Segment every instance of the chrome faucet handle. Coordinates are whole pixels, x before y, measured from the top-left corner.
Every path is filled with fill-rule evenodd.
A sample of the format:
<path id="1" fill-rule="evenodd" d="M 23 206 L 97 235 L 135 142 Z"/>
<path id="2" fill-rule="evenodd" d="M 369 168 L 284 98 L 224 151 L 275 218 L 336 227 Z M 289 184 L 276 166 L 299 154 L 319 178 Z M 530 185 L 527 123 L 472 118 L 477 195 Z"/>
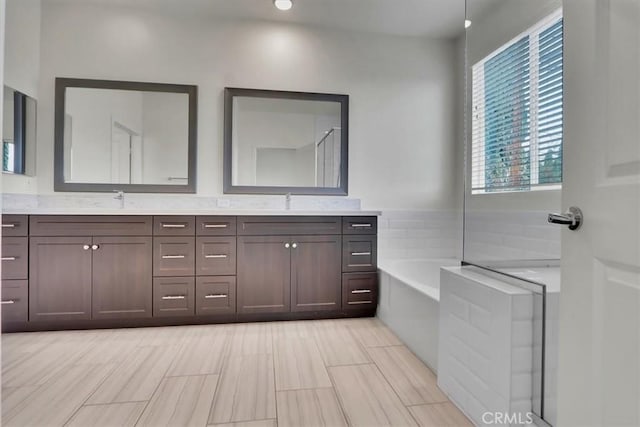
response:
<path id="1" fill-rule="evenodd" d="M 567 212 L 563 214 L 553 213 L 548 214 L 548 222 L 553 224 L 568 225 L 569 230 L 576 230 L 580 228 L 582 224 L 583 220 L 583 215 L 580 209 L 576 207 L 570 207 Z"/>

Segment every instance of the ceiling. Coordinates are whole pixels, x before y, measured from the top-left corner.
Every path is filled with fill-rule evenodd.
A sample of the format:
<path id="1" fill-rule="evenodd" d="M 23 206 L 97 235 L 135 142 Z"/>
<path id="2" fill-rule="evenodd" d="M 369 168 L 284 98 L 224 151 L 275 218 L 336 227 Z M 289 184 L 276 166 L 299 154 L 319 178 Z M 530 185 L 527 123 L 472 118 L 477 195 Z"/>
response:
<path id="1" fill-rule="evenodd" d="M 452 38 L 462 33 L 463 28 L 465 0 L 294 0 L 294 8 L 285 12 L 276 10 L 271 0 L 42 0 L 47 1 L 94 3 L 109 5 L 117 4 L 121 6 L 149 10 L 154 10 L 175 15 L 193 15 L 217 18 L 251 19 L 288 22 L 347 30 L 410 36 L 442 38 Z M 469 0 L 473 3 L 473 9 L 478 10 L 495 2 L 497 0 Z"/>

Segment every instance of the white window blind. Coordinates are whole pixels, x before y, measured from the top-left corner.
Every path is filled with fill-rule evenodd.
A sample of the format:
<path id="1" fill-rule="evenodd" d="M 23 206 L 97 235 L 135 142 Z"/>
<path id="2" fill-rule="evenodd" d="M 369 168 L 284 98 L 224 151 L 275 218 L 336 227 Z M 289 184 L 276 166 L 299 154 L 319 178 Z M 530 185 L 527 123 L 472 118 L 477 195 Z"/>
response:
<path id="1" fill-rule="evenodd" d="M 507 191 L 526 191 L 535 189 L 556 188 L 562 181 L 563 59 L 563 24 L 561 11 L 558 11 L 495 51 L 472 67 L 472 141 L 471 170 L 472 194 Z"/>

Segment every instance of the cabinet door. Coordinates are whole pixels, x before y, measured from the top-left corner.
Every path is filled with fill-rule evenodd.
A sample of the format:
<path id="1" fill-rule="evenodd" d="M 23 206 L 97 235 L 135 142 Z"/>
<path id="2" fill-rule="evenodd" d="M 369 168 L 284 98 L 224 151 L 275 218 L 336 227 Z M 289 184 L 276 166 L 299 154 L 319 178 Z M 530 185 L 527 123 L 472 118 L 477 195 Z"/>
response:
<path id="1" fill-rule="evenodd" d="M 292 240 L 291 299 L 291 311 L 306 311 L 339 310 L 341 306 L 341 251 L 342 247 L 341 236 L 293 236 Z"/>
<path id="2" fill-rule="evenodd" d="M 92 306 L 94 319 L 132 318 L 151 317 L 152 313 L 152 239 L 148 237 L 93 237 L 93 269 Z"/>
<path id="3" fill-rule="evenodd" d="M 91 286 L 92 252 L 90 248 L 92 241 L 91 237 L 31 237 L 30 242 L 30 257 L 29 306 L 29 320 L 34 321 L 87 319 L 91 319 Z"/>
<path id="4" fill-rule="evenodd" d="M 237 274 L 237 307 L 239 313 L 269 313 L 288 312 L 290 307 L 290 281 L 291 249 L 284 246 L 291 244 L 291 239 L 286 236 L 245 236 L 238 237 L 237 248 L 238 263 Z"/>

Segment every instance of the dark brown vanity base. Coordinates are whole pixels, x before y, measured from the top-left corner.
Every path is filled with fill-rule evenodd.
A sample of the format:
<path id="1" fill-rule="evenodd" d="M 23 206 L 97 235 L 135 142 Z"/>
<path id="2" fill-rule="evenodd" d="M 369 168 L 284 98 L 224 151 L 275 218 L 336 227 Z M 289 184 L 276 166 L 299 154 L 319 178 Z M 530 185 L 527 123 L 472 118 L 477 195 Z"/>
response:
<path id="1" fill-rule="evenodd" d="M 3 215 L 3 238 L 2 316 L 4 332 L 156 326 L 374 316 L 377 307 L 376 217 L 286 216 L 121 216 Z"/>

